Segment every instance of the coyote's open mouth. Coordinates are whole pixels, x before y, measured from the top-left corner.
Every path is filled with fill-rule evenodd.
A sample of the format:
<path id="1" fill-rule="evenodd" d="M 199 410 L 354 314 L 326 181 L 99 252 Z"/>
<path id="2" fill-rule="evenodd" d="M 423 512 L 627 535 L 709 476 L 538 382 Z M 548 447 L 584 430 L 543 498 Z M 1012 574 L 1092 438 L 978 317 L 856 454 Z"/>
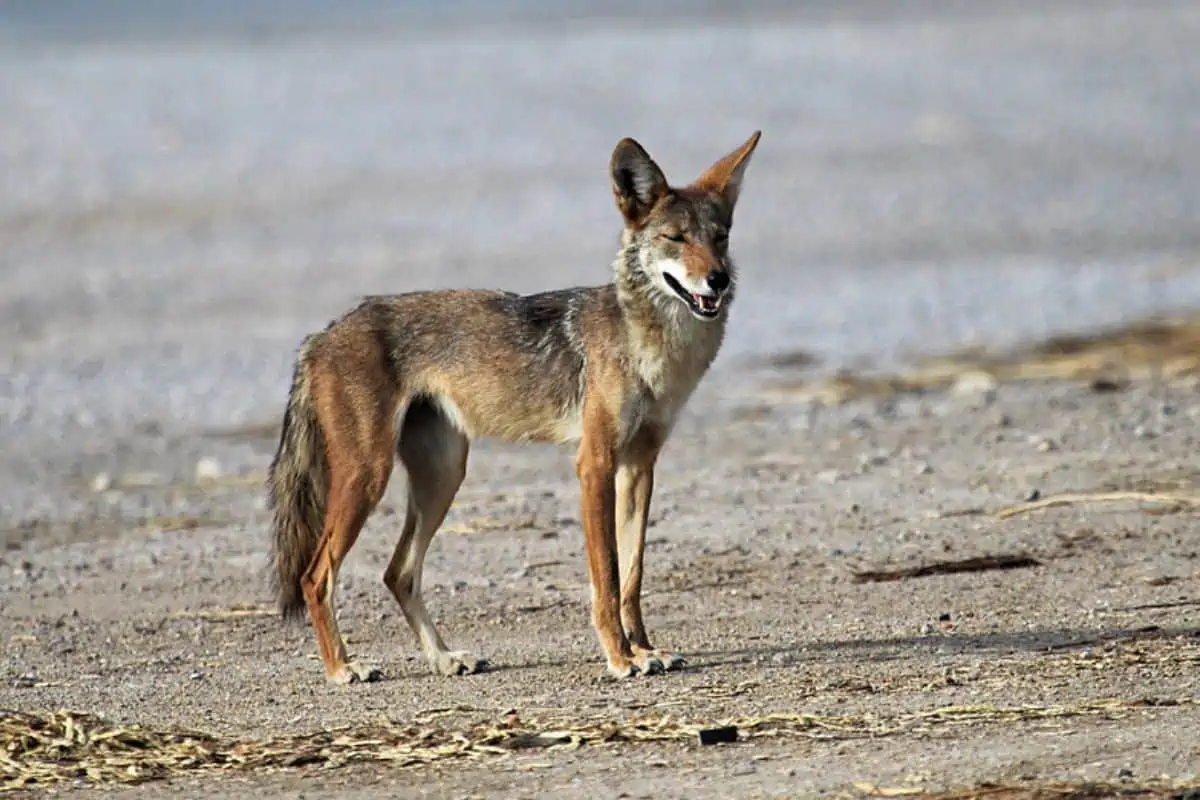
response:
<path id="1" fill-rule="evenodd" d="M 688 305 L 694 315 L 703 319 L 713 319 L 719 314 L 722 300 L 721 295 L 706 295 L 688 291 L 680 282 L 664 270 L 663 275 L 666 282 Z"/>

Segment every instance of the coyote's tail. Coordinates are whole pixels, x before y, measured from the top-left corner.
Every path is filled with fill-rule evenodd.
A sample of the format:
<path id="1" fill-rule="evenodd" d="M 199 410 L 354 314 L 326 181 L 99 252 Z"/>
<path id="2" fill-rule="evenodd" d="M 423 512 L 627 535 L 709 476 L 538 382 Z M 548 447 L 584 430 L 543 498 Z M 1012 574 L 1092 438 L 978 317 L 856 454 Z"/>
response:
<path id="1" fill-rule="evenodd" d="M 267 482 L 269 504 L 273 511 L 271 560 L 273 567 L 274 585 L 280 610 L 285 618 L 303 615 L 305 604 L 300 581 L 315 553 L 323 527 L 328 488 L 324 439 L 311 396 L 307 368 L 308 340 L 296 360 L 288 403 L 283 420 L 278 449 L 270 467 Z"/>

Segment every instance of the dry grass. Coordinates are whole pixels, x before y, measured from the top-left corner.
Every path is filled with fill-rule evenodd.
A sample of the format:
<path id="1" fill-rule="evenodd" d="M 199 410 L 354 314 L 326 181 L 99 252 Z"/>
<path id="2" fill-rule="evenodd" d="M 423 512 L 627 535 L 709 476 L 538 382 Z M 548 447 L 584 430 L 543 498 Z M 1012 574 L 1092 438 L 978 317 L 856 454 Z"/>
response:
<path id="1" fill-rule="evenodd" d="M 979 385 L 1009 381 L 1058 380 L 1087 381 L 1098 389 L 1116 389 L 1131 381 L 1200 379 L 1200 318 L 1190 317 L 1178 319 L 1149 320 L 1088 335 L 1054 337 L 1042 343 L 1004 353 L 991 353 L 979 348 L 919 361 L 915 369 L 903 375 L 866 375 L 844 372 L 830 378 L 786 384 L 777 388 L 790 393 L 797 393 L 827 405 L 836 405 L 860 398 L 939 390 L 969 383 Z"/>
<path id="2" fill-rule="evenodd" d="M 702 725 L 663 714 L 630 719 L 549 717 L 524 721 L 511 713 L 498 722 L 487 720 L 460 727 L 445 727 L 435 722 L 442 714 L 432 711 L 407 724 L 390 722 L 342 727 L 313 733 L 240 742 L 194 731 L 115 725 L 88 715 L 62 711 L 50 715 L 0 710 L 0 792 L 79 781 L 97 784 L 134 783 L 205 771 L 257 771 L 312 765 L 335 767 L 352 763 L 373 762 L 405 767 L 449 761 L 504 758 L 518 751 L 657 742 L 694 742 Z M 946 707 L 895 716 L 839 716 L 784 713 L 719 721 L 737 728 L 742 739 L 782 738 L 823 740 L 936 735 L 944 729 L 1037 722 L 1058 726 L 1079 717 L 1118 719 L 1166 705 L 1194 705 L 1195 699 L 1167 701 L 1110 699 L 1060 706 L 997 707 L 990 705 Z"/>
<path id="3" fill-rule="evenodd" d="M 971 507 L 931 512 L 926 516 L 939 519 L 966 516 L 991 517 L 998 520 L 1006 520 L 1017 516 L 1047 509 L 1080 505 L 1121 503 L 1142 506 L 1159 513 L 1192 510 L 1200 507 L 1200 495 L 1182 492 L 1136 491 L 1088 491 L 1061 494 L 1004 507 L 990 511 L 983 507 Z"/>
<path id="4" fill-rule="evenodd" d="M 1155 493 L 1124 491 L 1112 492 L 1074 493 L 1053 496 L 1008 507 L 992 512 L 993 516 L 999 519 L 1007 519 L 1018 515 L 1049 508 L 1082 504 L 1103 503 L 1136 503 L 1163 506 L 1176 510 L 1200 508 L 1200 496 L 1191 494 L 1171 493 Z"/>
<path id="5" fill-rule="evenodd" d="M 1155 800 L 1159 798 L 1183 798 L 1196 791 L 1199 784 L 1173 783 L 1166 781 L 1152 781 L 1145 783 L 1132 782 L 1118 783 L 1095 783 L 1091 782 L 1071 783 L 1060 782 L 1037 785 L 1021 784 L 1004 785 L 993 784 L 941 793 L 918 795 L 936 800 L 1105 800 L 1115 797 L 1136 798 L 1143 800 Z M 900 796 L 878 792 L 873 794 L 864 793 L 864 796 Z"/>
<path id="6" fill-rule="evenodd" d="M 457 523 L 446 524 L 439 529 L 439 533 L 470 534 L 493 532 L 535 531 L 549 531 L 554 529 L 554 523 L 541 520 L 537 514 L 530 513 L 512 517 L 478 517 L 467 519 Z"/>

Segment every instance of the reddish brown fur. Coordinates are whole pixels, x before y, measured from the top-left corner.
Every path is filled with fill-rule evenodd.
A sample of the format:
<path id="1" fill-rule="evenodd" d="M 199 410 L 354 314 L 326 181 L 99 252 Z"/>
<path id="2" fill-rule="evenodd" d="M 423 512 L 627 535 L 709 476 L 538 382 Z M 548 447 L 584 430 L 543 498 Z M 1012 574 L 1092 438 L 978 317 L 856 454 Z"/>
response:
<path id="1" fill-rule="evenodd" d="M 617 144 L 611 164 L 615 200 L 626 221 L 613 284 L 520 297 L 500 292 L 448 291 L 371 298 L 305 343 L 299 356 L 279 450 L 271 467 L 270 486 L 275 515 L 274 556 L 284 611 L 306 605 L 330 681 L 368 680 L 379 674 L 350 660 L 337 627 L 334 598 L 338 569 L 386 489 L 397 456 L 409 481 L 409 502 L 403 532 L 384 577 L 432 665 L 445 674 L 476 671 L 484 661 L 446 646 L 425 609 L 420 591 L 423 557 L 465 474 L 470 437 L 491 436 L 513 441 L 578 442 L 576 466 L 581 489 L 581 513 L 593 594 L 593 624 L 613 675 L 624 676 L 678 666 L 683 660 L 652 647 L 640 610 L 645 529 L 657 457 L 682 406 L 718 352 L 733 287 L 726 242 L 742 174 L 759 136 L 755 134 L 744 146 L 717 163 L 692 186 L 673 190 L 641 146 L 629 139 Z M 714 290 L 714 276 L 727 276 Z"/>

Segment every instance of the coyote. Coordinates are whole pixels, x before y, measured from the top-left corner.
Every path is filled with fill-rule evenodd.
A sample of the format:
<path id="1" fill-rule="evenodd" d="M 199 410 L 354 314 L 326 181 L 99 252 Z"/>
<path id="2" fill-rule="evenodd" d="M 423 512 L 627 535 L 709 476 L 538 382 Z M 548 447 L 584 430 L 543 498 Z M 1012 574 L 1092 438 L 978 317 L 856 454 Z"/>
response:
<path id="1" fill-rule="evenodd" d="M 641 607 L 644 541 L 656 459 L 686 401 L 718 353 L 736 281 L 727 247 L 735 202 L 761 132 L 757 132 L 687 187 L 673 188 L 642 145 L 627 137 L 617 144 L 609 162 L 613 194 L 625 224 L 611 284 L 522 296 L 502 291 L 446 290 L 370 297 L 319 332 L 306 337 L 299 349 L 277 452 L 266 483 L 274 515 L 272 558 L 280 608 L 285 616 L 310 615 L 328 680 L 340 684 L 378 679 L 381 673 L 349 660 L 335 617 L 334 594 L 340 565 L 383 495 L 397 456 L 408 474 L 408 506 L 401 537 L 383 577 L 432 667 L 446 676 L 477 672 L 487 661 L 446 647 L 421 598 L 422 565 L 429 545 L 464 479 L 470 439 L 489 436 L 512 442 L 578 443 L 576 470 L 581 489 L 581 516 L 592 588 L 592 622 L 612 676 L 622 678 L 681 667 L 684 659 L 652 646 L 643 622 Z"/>

